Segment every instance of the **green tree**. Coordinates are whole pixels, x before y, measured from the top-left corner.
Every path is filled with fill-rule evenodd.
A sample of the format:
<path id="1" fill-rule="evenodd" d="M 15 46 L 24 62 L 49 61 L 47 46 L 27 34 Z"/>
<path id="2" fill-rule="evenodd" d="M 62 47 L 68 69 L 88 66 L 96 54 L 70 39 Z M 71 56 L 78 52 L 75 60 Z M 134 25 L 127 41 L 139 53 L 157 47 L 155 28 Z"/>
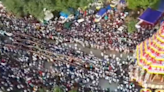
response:
<path id="1" fill-rule="evenodd" d="M 62 11 L 68 13 L 72 13 L 72 11 L 69 11 L 69 8 L 71 8 L 75 11 L 73 12 L 74 14 L 76 9 L 77 10 L 79 8 L 83 8 L 88 5 L 88 4 L 92 2 L 92 0 L 57 0 L 54 8 L 55 8 L 56 11 Z"/>
<path id="2" fill-rule="evenodd" d="M 133 33 L 135 30 L 136 32 L 136 30 L 135 26 L 137 22 L 137 20 L 133 19 L 132 20 L 128 22 L 127 27 L 128 27 L 128 31 L 129 33 Z"/>
<path id="3" fill-rule="evenodd" d="M 60 87 L 56 86 L 55 88 L 54 86 L 53 92 L 63 92 L 63 91 Z"/>
<path id="4" fill-rule="evenodd" d="M 23 15 L 23 6 L 25 2 L 20 0 L 2 0 L 3 5 L 6 7 L 9 12 L 11 12 L 17 16 L 19 16 Z"/>
<path id="5" fill-rule="evenodd" d="M 92 2 L 93 1 L 85 0 L 80 0 L 79 5 L 79 7 L 83 9 L 83 11 L 85 7 L 89 5 L 88 4 Z"/>
<path id="6" fill-rule="evenodd" d="M 43 11 L 46 7 L 46 9 L 51 11 L 54 12 L 58 12 L 62 11 L 68 13 L 73 13 L 69 11 L 69 8 L 72 8 L 74 11 L 74 13 L 76 9 L 80 7 L 81 8 L 85 7 L 86 6 L 91 2 L 93 1 L 91 0 L 2 0 L 3 5 L 4 5 L 9 12 L 11 12 L 17 16 L 31 15 L 37 18 L 38 19 L 43 19 L 45 15 L 44 16 L 44 11 Z"/>
<path id="7" fill-rule="evenodd" d="M 55 11 L 55 8 L 54 8 L 56 5 L 55 6 L 56 2 L 55 4 L 56 0 L 40 0 L 42 3 L 43 4 L 43 8 L 45 8 L 51 11 Z"/>
<path id="8" fill-rule="evenodd" d="M 128 8 L 133 9 L 142 8 L 146 9 L 147 7 L 156 8 L 156 7 L 160 0 L 139 0 L 141 1 L 135 0 L 127 0 L 128 6 Z"/>
<path id="9" fill-rule="evenodd" d="M 30 0 L 28 3 L 27 1 L 23 8 L 25 14 L 30 14 L 37 18 L 38 19 L 43 19 L 44 17 L 44 12 L 43 11 L 44 7 L 42 6 L 44 6 L 42 2 L 40 0 L 39 2 L 36 0 Z"/>
<path id="10" fill-rule="evenodd" d="M 74 88 L 69 91 L 70 92 L 78 92 L 76 88 Z"/>
<path id="11" fill-rule="evenodd" d="M 77 92 L 77 90 L 71 90 L 68 92 Z"/>

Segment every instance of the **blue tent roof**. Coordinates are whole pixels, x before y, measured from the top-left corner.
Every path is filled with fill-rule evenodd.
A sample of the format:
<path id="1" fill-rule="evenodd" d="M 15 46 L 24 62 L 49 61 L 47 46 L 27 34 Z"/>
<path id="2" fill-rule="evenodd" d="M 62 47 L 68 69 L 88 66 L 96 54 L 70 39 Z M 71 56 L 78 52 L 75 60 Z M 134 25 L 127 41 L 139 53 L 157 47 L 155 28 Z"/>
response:
<path id="1" fill-rule="evenodd" d="M 63 12 L 60 12 L 60 16 L 62 16 L 66 18 L 68 18 L 69 15 Z"/>
<path id="2" fill-rule="evenodd" d="M 111 6 L 109 5 L 105 8 L 108 10 L 112 9 L 111 8 Z"/>
<path id="3" fill-rule="evenodd" d="M 107 9 L 105 8 L 103 8 L 99 10 L 97 14 L 101 16 L 105 13 L 106 13 Z"/>
<path id="4" fill-rule="evenodd" d="M 162 12 L 148 8 L 139 18 L 140 19 L 141 19 L 151 24 L 155 24 L 159 19 L 162 15 Z"/>
<path id="5" fill-rule="evenodd" d="M 158 11 L 164 12 L 164 0 L 160 0 L 159 7 L 158 6 Z"/>

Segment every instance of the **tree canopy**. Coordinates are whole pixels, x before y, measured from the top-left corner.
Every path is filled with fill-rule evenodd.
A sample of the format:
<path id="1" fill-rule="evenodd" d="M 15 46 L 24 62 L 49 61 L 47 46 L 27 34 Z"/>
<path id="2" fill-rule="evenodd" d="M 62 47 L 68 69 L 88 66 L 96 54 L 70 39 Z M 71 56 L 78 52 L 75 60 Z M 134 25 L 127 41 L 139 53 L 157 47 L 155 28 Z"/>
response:
<path id="1" fill-rule="evenodd" d="M 128 8 L 132 9 L 143 8 L 144 8 L 144 9 L 148 7 L 155 8 L 156 8 L 160 0 L 138 0 L 140 1 L 136 0 L 127 0 L 128 6 Z"/>
<path id="2" fill-rule="evenodd" d="M 63 92 L 63 91 L 59 86 L 55 86 L 57 87 L 54 87 L 53 92 Z"/>
<path id="3" fill-rule="evenodd" d="M 137 22 L 137 20 L 133 19 L 127 23 L 128 28 L 128 32 L 130 33 L 134 33 L 132 32 L 136 31 L 136 29 L 135 25 Z"/>
<path id="4" fill-rule="evenodd" d="M 4 5 L 9 12 L 11 12 L 17 16 L 20 16 L 31 15 L 37 18 L 38 19 L 43 19 L 44 15 L 44 11 L 43 11 L 46 7 L 46 9 L 51 11 L 53 12 L 58 11 L 56 12 L 64 11 L 62 12 L 72 13 L 69 10 L 70 8 L 74 10 L 75 10 L 80 7 L 81 8 L 85 7 L 86 6 L 91 2 L 93 1 L 91 0 L 2 0 L 3 5 Z"/>

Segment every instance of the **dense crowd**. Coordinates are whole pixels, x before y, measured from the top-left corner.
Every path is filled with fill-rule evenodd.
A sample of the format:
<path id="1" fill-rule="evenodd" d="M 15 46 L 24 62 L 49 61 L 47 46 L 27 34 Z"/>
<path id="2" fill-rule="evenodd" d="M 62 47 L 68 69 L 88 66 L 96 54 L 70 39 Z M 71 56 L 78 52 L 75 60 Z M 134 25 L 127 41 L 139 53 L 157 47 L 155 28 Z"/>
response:
<path id="1" fill-rule="evenodd" d="M 138 92 L 138 89 L 135 84 L 131 84 L 128 74 L 129 71 L 128 66 L 132 64 L 130 56 L 123 61 L 121 56 L 117 57 L 113 54 L 110 55 L 107 60 L 106 58 L 101 59 L 96 57 L 92 54 L 87 54 L 81 51 L 74 48 L 67 47 L 62 43 L 69 42 L 79 42 L 84 45 L 88 44 L 89 46 L 105 50 L 109 50 L 121 51 L 123 52 L 133 50 L 138 43 L 142 41 L 153 33 L 153 30 L 148 32 L 139 30 L 133 34 L 129 34 L 126 29 L 119 31 L 117 30 L 120 26 L 125 25 L 125 20 L 124 16 L 125 12 L 119 13 L 115 10 L 111 10 L 108 14 L 108 20 L 103 19 L 98 23 L 93 22 L 95 16 L 90 16 L 84 17 L 85 21 L 80 23 L 76 21 L 72 21 L 72 26 L 68 29 L 64 28 L 63 24 L 58 23 L 57 18 L 55 21 L 51 21 L 44 25 L 39 23 L 35 23 L 32 18 L 16 18 L 12 15 L 8 15 L 3 9 L 1 9 L 0 16 L 0 29 L 13 34 L 9 37 L 4 35 L 0 35 L 5 39 L 1 41 L 1 61 L 0 68 L 1 74 L 0 78 L 1 82 L 0 84 L 1 90 L 5 90 L 9 91 L 18 90 L 22 92 L 29 92 L 36 91 L 38 88 L 45 87 L 48 89 L 52 89 L 56 85 L 62 86 L 65 91 L 67 91 L 74 87 L 78 88 L 78 92 L 101 92 L 108 91 L 105 89 L 100 88 L 99 81 L 100 79 L 104 79 L 112 83 L 114 82 L 120 85 L 118 87 L 115 91 L 118 92 Z M 46 68 L 45 64 L 50 60 L 52 65 Z"/>
<path id="2" fill-rule="evenodd" d="M 6 14 L 2 15 L 2 23 L 8 23 L 5 25 L 16 24 L 18 27 L 7 26 L 10 28 L 8 29 L 20 30 L 24 32 L 25 34 L 29 34 L 35 37 L 41 38 L 45 38 L 56 39 L 57 41 L 66 42 L 78 42 L 81 44 L 89 46 L 94 48 L 108 50 L 112 50 L 124 52 L 133 52 L 133 49 L 134 51 L 136 45 L 145 39 L 151 36 L 154 32 L 154 30 L 150 30 L 148 31 L 139 29 L 133 33 L 132 34 L 128 33 L 127 28 L 125 25 L 125 17 L 126 17 L 128 13 L 126 12 L 118 12 L 115 10 L 109 10 L 111 11 L 107 13 L 108 19 L 109 20 L 102 19 L 100 22 L 96 23 L 94 21 L 94 15 L 89 15 L 91 16 L 84 17 L 84 22 L 79 23 L 75 20 L 71 22 L 71 25 L 69 29 L 66 29 L 62 23 L 61 25 L 58 21 L 57 17 L 55 21 L 49 21 L 48 25 L 45 25 L 37 23 L 32 23 L 35 22 L 29 19 L 30 18 L 19 19 L 15 19 L 14 16 L 6 16 Z M 121 26 L 122 30 L 118 30 Z M 12 20 L 9 19 L 13 18 L 12 19 Z"/>
<path id="3" fill-rule="evenodd" d="M 129 90 L 133 90 L 133 92 L 137 92 L 134 85 L 129 85 L 128 67 L 130 59 L 125 62 L 120 63 L 120 60 L 117 58 L 116 60 L 114 57 L 110 57 L 110 61 L 103 62 L 102 67 L 100 68 L 94 67 L 91 65 L 80 65 L 68 64 L 69 60 L 66 59 L 66 58 L 53 62 L 52 66 L 48 66 L 50 67 L 50 69 L 46 69 L 44 65 L 46 64 L 44 63 L 49 61 L 45 59 L 45 57 L 38 56 L 35 54 L 31 56 L 28 53 L 21 50 L 18 50 L 5 47 L 4 50 L 2 47 L 2 52 L 7 54 L 8 52 L 12 55 L 19 53 L 20 53 L 21 56 L 17 59 L 17 57 L 14 61 L 13 57 L 5 58 L 4 54 L 1 58 L 1 72 L 5 72 L 1 74 L 1 76 L 2 84 L 1 89 L 3 90 L 4 89 L 8 91 L 15 90 L 17 90 L 25 92 L 32 91 L 35 87 L 35 91 L 37 87 L 46 87 L 50 89 L 55 85 L 62 85 L 64 86 L 66 91 L 70 90 L 72 86 L 77 87 L 80 92 L 89 92 L 90 90 L 93 92 L 101 92 L 102 90 L 98 84 L 99 84 L 99 79 L 103 78 L 110 82 L 111 83 L 116 82 L 114 83 L 119 83 L 121 84 L 118 88 L 117 90 L 122 90 L 126 92 Z M 127 86 L 127 89 L 123 88 Z M 89 56 L 87 56 L 91 58 L 93 57 Z M 63 61 L 68 61 L 66 62 Z"/>

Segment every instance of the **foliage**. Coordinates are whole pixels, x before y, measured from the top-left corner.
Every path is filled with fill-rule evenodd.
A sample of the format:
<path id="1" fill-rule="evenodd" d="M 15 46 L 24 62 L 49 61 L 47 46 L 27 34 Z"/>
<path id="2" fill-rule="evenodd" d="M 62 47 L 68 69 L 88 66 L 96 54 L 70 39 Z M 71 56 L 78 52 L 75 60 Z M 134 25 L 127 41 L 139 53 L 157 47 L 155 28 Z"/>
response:
<path id="1" fill-rule="evenodd" d="M 87 6 L 91 1 L 92 3 L 92 0 L 57 0 L 55 5 L 54 9 L 58 11 L 62 11 L 68 13 L 75 13 L 76 11 L 75 10 L 79 8 L 83 8 L 82 9 Z M 74 10 L 73 12 L 69 10 L 70 8 Z"/>
<path id="2" fill-rule="evenodd" d="M 132 33 L 136 30 L 135 25 L 137 24 L 137 20 L 133 19 L 132 20 L 128 22 L 127 27 L 128 25 L 128 32 L 131 33 Z"/>
<path id="3" fill-rule="evenodd" d="M 68 92 L 78 92 L 75 90 L 71 90 Z"/>
<path id="4" fill-rule="evenodd" d="M 42 19 L 44 18 L 44 14 L 43 9 L 45 9 L 45 7 L 48 11 L 49 10 L 53 12 L 58 12 L 62 11 L 68 13 L 70 13 L 69 8 L 73 8 L 71 9 L 75 10 L 80 7 L 81 8 L 85 7 L 86 6 L 91 2 L 93 1 L 91 0 L 2 0 L 3 5 L 5 6 L 7 10 L 11 12 L 17 16 L 21 16 L 32 15 L 38 19 Z"/>
<path id="5" fill-rule="evenodd" d="M 2 0 L 3 5 L 7 8 L 7 10 L 13 13 L 18 16 L 21 16 L 23 13 L 23 6 L 24 2 L 22 1 L 21 3 L 20 0 L 11 0 L 13 1 L 9 0 Z"/>
<path id="6" fill-rule="evenodd" d="M 39 88 L 38 92 L 46 92 L 46 89 L 44 88 Z"/>
<path id="7" fill-rule="evenodd" d="M 68 92 L 77 92 L 77 89 L 73 88 L 75 89 L 73 89 Z"/>
<path id="8" fill-rule="evenodd" d="M 157 10 L 160 2 L 160 0 L 154 0 L 157 2 L 155 2 L 150 6 L 151 8 L 156 10 L 156 8 Z"/>
<path id="9" fill-rule="evenodd" d="M 126 0 L 128 4 L 128 8 L 132 9 L 143 8 L 145 9 L 149 7 L 153 8 L 157 8 L 156 7 L 160 0 L 139 0 L 141 1 L 135 0 Z"/>
<path id="10" fill-rule="evenodd" d="M 53 92 L 63 92 L 63 91 L 60 87 L 56 86 L 55 88 L 54 86 Z"/>
<path id="11" fill-rule="evenodd" d="M 41 2 L 37 2 L 37 0 L 33 0 L 29 2 L 28 2 L 25 4 L 23 10 L 24 8 L 24 14 L 27 14 L 25 15 L 30 14 L 34 16 L 34 17 L 38 17 L 39 19 L 43 19 L 44 17 L 43 7 L 43 3 Z"/>

